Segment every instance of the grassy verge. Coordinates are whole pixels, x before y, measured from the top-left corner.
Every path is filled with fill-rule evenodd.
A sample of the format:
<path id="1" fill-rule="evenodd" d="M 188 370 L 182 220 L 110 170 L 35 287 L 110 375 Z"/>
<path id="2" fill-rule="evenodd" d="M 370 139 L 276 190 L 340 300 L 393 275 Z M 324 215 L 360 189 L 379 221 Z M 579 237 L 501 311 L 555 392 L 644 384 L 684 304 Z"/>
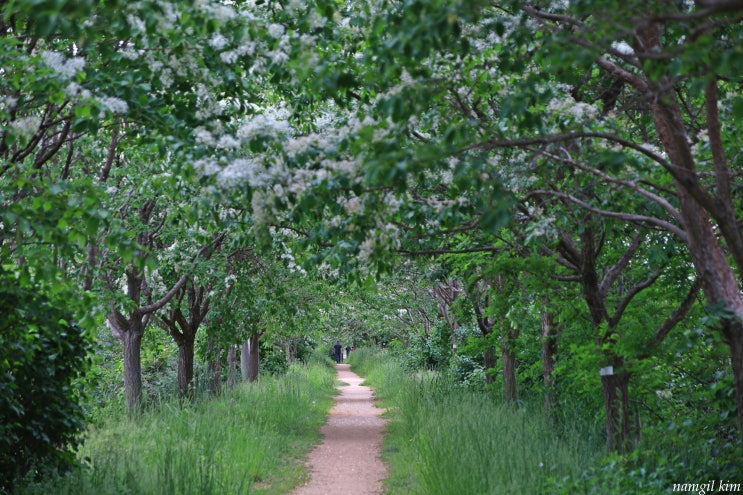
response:
<path id="1" fill-rule="evenodd" d="M 319 439 L 319 430 L 332 403 L 335 379 L 334 369 L 325 363 L 318 361 L 311 365 L 293 367 L 288 374 L 280 377 L 263 377 L 254 384 L 243 384 L 221 397 L 184 407 L 174 403 L 163 403 L 157 411 L 147 412 L 133 421 L 119 417 L 110 419 L 89 432 L 80 454 L 85 466 L 59 478 L 41 483 L 28 483 L 15 492 L 23 495 L 46 494 L 52 489 L 56 495 L 107 495 L 155 493 L 159 494 L 198 495 L 260 494 L 273 495 L 286 492 L 298 483 L 306 474 L 300 460 Z"/>
<path id="2" fill-rule="evenodd" d="M 389 426 L 384 446 L 384 459 L 390 467 L 390 476 L 386 483 L 388 494 L 420 494 L 433 495 L 506 493 L 510 495 L 546 493 L 552 480 L 577 477 L 603 455 L 604 445 L 599 435 L 567 427 L 556 428 L 545 421 L 541 404 L 514 406 L 501 403 L 486 395 L 467 391 L 434 373 L 411 374 L 398 366 L 395 361 L 381 353 L 359 348 L 350 363 L 374 388 L 384 407 L 388 408 Z"/>

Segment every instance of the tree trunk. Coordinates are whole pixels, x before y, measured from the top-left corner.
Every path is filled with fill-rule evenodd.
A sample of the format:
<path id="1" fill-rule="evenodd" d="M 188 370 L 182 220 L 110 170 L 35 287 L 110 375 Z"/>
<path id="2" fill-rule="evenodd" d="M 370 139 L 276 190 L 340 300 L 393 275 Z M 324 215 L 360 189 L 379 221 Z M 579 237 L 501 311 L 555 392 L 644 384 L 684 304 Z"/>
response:
<path id="1" fill-rule="evenodd" d="M 294 357 L 293 355 L 291 343 L 289 339 L 285 339 L 282 343 L 283 343 L 285 355 L 286 360 L 289 365 L 293 362 Z M 335 355 L 333 351 L 333 357 L 335 360 Z"/>
<path id="2" fill-rule="evenodd" d="M 249 365 L 250 355 L 250 345 L 249 341 L 245 341 L 240 347 L 240 360 L 241 378 L 243 382 L 248 381 L 249 371 L 248 372 Z"/>
<path id="3" fill-rule="evenodd" d="M 692 197 L 682 181 L 677 181 L 677 189 L 684 226 L 688 237 L 687 243 L 697 274 L 701 281 L 704 295 L 710 306 L 721 306 L 733 312 L 735 316 L 727 319 L 722 325 L 724 338 L 724 342 L 728 345 L 730 354 L 735 386 L 735 393 L 739 426 L 743 429 L 743 360 L 741 356 L 743 345 L 743 325 L 732 320 L 743 318 L 743 299 L 740 293 L 738 280 L 725 252 L 718 239 L 708 214 Z M 666 132 L 670 132 L 671 125 L 656 116 L 656 128 L 666 124 Z"/>
<path id="4" fill-rule="evenodd" d="M 602 369 L 601 379 L 606 419 L 606 427 L 608 447 L 609 452 L 625 453 L 632 451 L 631 413 L 629 399 L 629 374 L 620 370 L 621 362 L 617 361 L 617 367 L 607 368 Z"/>
<path id="5" fill-rule="evenodd" d="M 123 345 L 124 365 L 124 382 L 126 398 L 126 408 L 129 416 L 132 417 L 139 409 L 141 404 L 142 386 L 141 357 L 141 346 L 143 334 L 143 329 L 134 329 L 130 327 L 122 333 L 120 337 Z"/>
<path id="6" fill-rule="evenodd" d="M 213 337 L 209 334 L 207 344 L 209 358 L 207 367 L 208 369 L 208 387 L 210 394 L 217 396 L 221 393 L 221 350 Z"/>
<path id="7" fill-rule="evenodd" d="M 504 334 L 501 340 L 501 351 L 503 371 L 504 397 L 506 401 L 515 403 L 518 399 L 517 391 L 516 360 L 515 352 L 513 350 L 513 344 L 518 332 L 510 332 L 504 330 Z"/>
<path id="8" fill-rule="evenodd" d="M 486 384 L 492 384 L 495 380 L 495 376 L 491 370 L 494 370 L 497 364 L 497 357 L 494 349 L 488 349 L 483 352 L 483 356 L 486 375 Z"/>
<path id="9" fill-rule="evenodd" d="M 554 315 L 547 311 L 543 311 L 541 320 L 542 332 L 542 351 L 543 377 L 545 388 L 545 412 L 547 420 L 551 423 L 555 423 L 555 414 L 558 410 L 558 406 L 555 387 L 554 366 L 557 353 L 557 344 L 559 337 L 559 329 L 554 323 Z"/>
<path id="10" fill-rule="evenodd" d="M 252 333 L 247 343 L 248 345 L 248 354 L 247 381 L 252 383 L 257 380 L 260 370 L 260 355 L 259 351 L 260 337 L 260 333 L 256 333 Z"/>
<path id="11" fill-rule="evenodd" d="M 229 388 L 233 388 L 237 382 L 236 372 L 237 362 L 237 348 L 235 344 L 230 344 L 228 350 L 227 361 L 228 359 L 228 375 L 227 384 Z"/>
<path id="12" fill-rule="evenodd" d="M 652 87 L 651 111 L 658 136 L 673 166 L 668 169 L 674 179 L 687 245 L 707 302 L 713 306 L 721 306 L 733 312 L 734 316 L 721 325 L 725 342 L 729 347 L 735 386 L 735 393 L 739 426 L 743 427 L 743 325 L 733 321 L 743 319 L 743 298 L 740 293 L 739 280 L 728 257 L 731 253 L 739 270 L 743 269 L 743 253 L 735 247 L 740 246 L 740 226 L 732 212 L 736 210 L 730 202 L 729 191 L 731 180 L 731 171 L 725 164 L 721 149 L 717 149 L 718 155 L 715 159 L 715 168 L 717 191 L 713 197 L 701 184 L 680 104 L 672 88 L 671 78 L 668 77 Z M 658 49 L 662 51 L 662 38 L 659 26 L 653 23 L 647 23 L 637 30 L 638 40 L 643 43 L 645 52 L 650 53 Z M 716 83 L 710 82 L 705 93 L 711 126 L 709 130 L 719 135 L 716 96 Z M 718 237 L 720 231 L 727 244 L 728 250 L 724 249 Z M 713 225 L 710 214 L 714 215 L 717 224 Z M 657 87 L 670 89 L 656 91 Z"/>
<path id="13" fill-rule="evenodd" d="M 440 315 L 444 317 L 450 332 L 452 353 L 456 353 L 457 347 L 457 340 L 456 331 L 460 324 L 453 313 L 452 308 L 454 302 L 463 290 L 461 282 L 454 280 L 439 285 L 433 288 L 431 292 L 438 305 Z"/>
<path id="14" fill-rule="evenodd" d="M 497 358 L 495 349 L 491 347 L 491 340 L 493 336 L 493 328 L 496 322 L 494 317 L 486 315 L 486 309 L 490 307 L 491 299 L 491 288 L 495 283 L 492 281 L 487 281 L 481 280 L 472 286 L 466 293 L 475 314 L 477 323 L 482 335 L 485 348 L 483 355 L 486 377 L 486 384 L 490 385 L 496 380 L 493 371 L 497 363 Z"/>
<path id="15" fill-rule="evenodd" d="M 123 350 L 125 402 L 128 415 L 131 419 L 139 410 L 141 405 L 142 385 L 141 356 L 141 348 L 142 340 L 146 326 L 147 318 L 138 311 L 132 311 L 128 319 L 116 309 L 111 302 L 107 320 L 107 325 L 114 336 L 122 342 Z"/>
<path id="16" fill-rule="evenodd" d="M 743 324 L 738 321 L 729 320 L 728 327 L 726 333 L 726 342 L 729 347 L 731 359 L 731 364 L 734 381 L 738 422 L 743 432 Z"/>
<path id="17" fill-rule="evenodd" d="M 194 339 L 184 338 L 178 344 L 178 362 L 177 369 L 178 395 L 180 399 L 184 399 L 193 400 L 194 396 L 194 392 L 192 384 L 193 380 L 194 358 Z"/>

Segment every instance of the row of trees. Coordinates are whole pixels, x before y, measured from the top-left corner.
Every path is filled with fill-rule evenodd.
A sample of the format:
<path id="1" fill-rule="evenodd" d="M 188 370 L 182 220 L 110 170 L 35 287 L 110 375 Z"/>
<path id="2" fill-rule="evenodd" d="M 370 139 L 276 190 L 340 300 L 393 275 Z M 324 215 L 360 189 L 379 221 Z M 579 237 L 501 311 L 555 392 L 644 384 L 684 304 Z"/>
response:
<path id="1" fill-rule="evenodd" d="M 738 128 L 743 117 L 740 8 L 737 2 L 535 2 L 429 1 L 377 2 L 136 2 L 15 1 L 3 3 L 0 93 L 1 218 L 0 259 L 20 286 L 52 296 L 94 327 L 102 316 L 123 344 L 127 409 L 134 413 L 141 398 L 140 343 L 148 325 L 155 322 L 178 342 L 181 395 L 188 396 L 195 335 L 206 321 L 214 346 L 250 341 L 268 330 L 286 336 L 287 349 L 320 304 L 306 273 L 372 285 L 375 275 L 396 270 L 401 256 L 435 256 L 442 272 L 434 292 L 454 345 L 462 317 L 455 317 L 454 302 L 467 300 L 482 337 L 486 368 L 495 368 L 499 350 L 507 398 L 516 398 L 516 343 L 524 330 L 526 307 L 538 308 L 542 324 L 545 383 L 554 383 L 553 367 L 560 367 L 558 341 L 572 325 L 561 301 L 582 301 L 589 318 L 575 335 L 592 346 L 601 378 L 610 451 L 630 449 L 630 384 L 638 364 L 653 357 L 702 296 L 707 303 L 709 324 L 726 344 L 739 422 L 743 424 L 743 308 L 740 289 L 743 248 L 740 225 Z M 417 311 L 392 317 L 431 328 L 431 313 Z"/>
<path id="2" fill-rule="evenodd" d="M 166 331 L 178 347 L 178 394 L 185 399 L 192 396 L 196 336 L 207 331 L 214 390 L 218 390 L 222 371 L 219 359 L 226 348 L 232 370 L 241 343 L 243 379 L 257 378 L 259 338 L 267 333 L 288 343 L 300 340 L 298 321 L 305 319 L 311 300 L 311 286 L 294 281 L 302 271 L 292 260 L 291 246 L 280 236 L 256 240 L 251 231 L 255 219 L 250 210 L 252 194 L 241 182 L 248 149 L 268 149 L 273 129 L 261 125 L 261 114 L 277 102 L 266 82 L 289 70 L 288 54 L 303 49 L 298 34 L 289 39 L 279 13 L 270 6 L 248 10 L 218 3 L 35 2 L 13 1 L 0 6 L 0 203 L 0 273 L 20 294 L 3 305 L 3 364 L 2 410 L 3 426 L 2 484 L 17 470 L 26 470 L 37 456 L 59 453 L 83 428 L 82 396 L 73 384 L 87 371 L 80 356 L 90 351 L 90 339 L 104 322 L 122 344 L 126 408 L 133 418 L 142 404 L 142 341 L 146 331 Z M 20 303 L 38 299 L 51 309 L 35 324 L 35 310 Z M 225 163 L 233 163 L 217 176 L 209 176 Z M 20 345 L 30 357 L 13 357 Z M 57 417 L 45 425 L 36 418 Z M 230 127 L 232 137 L 220 134 Z"/>
<path id="3" fill-rule="evenodd" d="M 323 182 L 321 191 L 344 196 L 324 207 L 324 230 L 336 228 L 337 205 L 355 205 L 343 237 L 355 242 L 336 246 L 336 252 L 346 249 L 386 270 L 389 251 L 414 255 L 450 255 L 453 287 L 460 286 L 471 302 L 483 337 L 499 336 L 508 397 L 514 394 L 512 341 L 519 335 L 518 318 L 507 318 L 513 299 L 528 294 L 543 307 L 545 326 L 545 373 L 549 374 L 556 331 L 551 305 L 558 282 L 574 282 L 585 305 L 601 378 L 610 451 L 631 448 L 630 381 L 635 365 L 653 355 L 693 307 L 698 295 L 706 300 L 709 324 L 727 347 L 739 424 L 743 424 L 743 394 L 740 245 L 739 142 L 735 136 L 741 119 L 740 6 L 730 2 L 638 4 L 578 2 L 574 4 L 504 2 L 494 5 L 476 2 L 436 3 L 410 1 L 394 7 L 371 27 L 353 58 L 375 63 L 347 66 L 351 99 L 347 107 L 367 138 L 347 140 L 341 150 L 358 165 L 359 175 L 336 174 Z M 486 350 L 486 366 L 493 367 L 495 357 Z M 637 320 L 638 308 L 654 310 Z M 305 195 L 302 211 L 316 196 Z"/>

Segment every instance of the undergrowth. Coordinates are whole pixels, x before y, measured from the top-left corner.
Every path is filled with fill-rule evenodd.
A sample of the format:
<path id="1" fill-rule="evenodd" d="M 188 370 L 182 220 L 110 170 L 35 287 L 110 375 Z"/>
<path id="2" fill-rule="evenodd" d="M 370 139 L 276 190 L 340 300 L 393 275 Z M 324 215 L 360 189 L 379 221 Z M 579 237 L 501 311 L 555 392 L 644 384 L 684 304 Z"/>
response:
<path id="1" fill-rule="evenodd" d="M 241 384 L 219 397 L 183 406 L 176 401 L 164 402 L 131 420 L 123 415 L 110 416 L 89 430 L 79 454 L 80 467 L 41 481 L 21 480 L 15 492 L 20 495 L 45 495 L 52 490 L 57 495 L 110 495 L 155 493 L 166 495 L 222 495 L 251 493 L 268 495 L 285 493 L 305 475 L 300 459 L 319 439 L 319 430 L 332 403 L 335 375 L 329 361 L 315 360 L 313 364 L 292 367 L 283 376 L 264 376 L 252 384 Z"/>

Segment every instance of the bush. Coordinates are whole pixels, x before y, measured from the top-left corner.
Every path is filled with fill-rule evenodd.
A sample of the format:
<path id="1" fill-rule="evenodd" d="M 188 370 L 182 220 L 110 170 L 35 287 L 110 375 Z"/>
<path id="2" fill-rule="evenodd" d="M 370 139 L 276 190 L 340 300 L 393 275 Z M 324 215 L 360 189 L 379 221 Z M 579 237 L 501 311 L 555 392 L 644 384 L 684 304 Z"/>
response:
<path id="1" fill-rule="evenodd" d="M 452 357 L 450 365 L 450 372 L 454 380 L 465 388 L 474 391 L 484 391 L 486 388 L 486 374 L 483 366 L 470 356 L 456 354 Z"/>
<path id="2" fill-rule="evenodd" d="M 398 341 L 394 341 L 390 342 L 387 348 L 391 353 L 398 355 L 403 359 L 403 364 L 408 370 L 413 371 L 421 369 L 430 370 L 442 370 L 448 367 L 450 359 L 452 355 L 450 338 L 447 327 L 439 326 L 432 329 L 430 335 L 417 334 L 410 336 L 407 349 Z"/>
<path id="3" fill-rule="evenodd" d="M 84 412 L 79 400 L 81 391 L 77 379 L 89 367 L 87 358 L 90 346 L 81 329 L 71 322 L 71 316 L 37 291 L 19 288 L 14 278 L 0 272 L 0 406 L 0 489 L 10 489 L 14 477 L 26 474 L 32 466 L 48 465 L 56 467 L 69 465 L 74 458 L 72 451 L 77 446 L 79 435 L 84 427 Z"/>

